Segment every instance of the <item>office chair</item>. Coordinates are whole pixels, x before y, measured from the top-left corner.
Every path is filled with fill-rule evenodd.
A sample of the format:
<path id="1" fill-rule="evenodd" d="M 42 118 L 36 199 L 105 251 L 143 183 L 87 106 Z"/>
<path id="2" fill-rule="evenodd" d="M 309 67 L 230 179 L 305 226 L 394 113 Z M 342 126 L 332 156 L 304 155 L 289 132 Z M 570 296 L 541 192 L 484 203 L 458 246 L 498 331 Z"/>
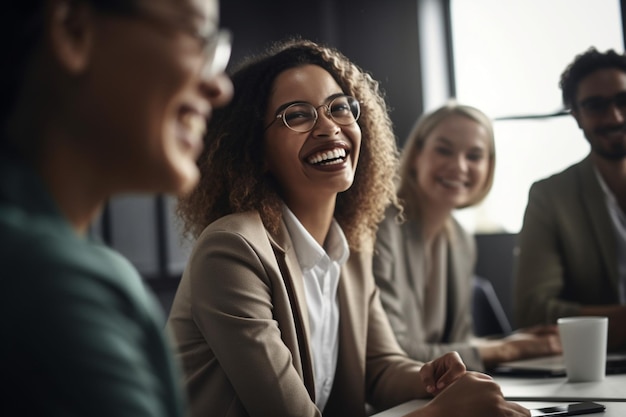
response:
<path id="1" fill-rule="evenodd" d="M 505 335 L 512 332 L 512 327 L 490 281 L 480 276 L 474 276 L 473 281 L 473 295 L 472 310 L 474 331 L 475 335 L 480 337 L 492 335 Z"/>

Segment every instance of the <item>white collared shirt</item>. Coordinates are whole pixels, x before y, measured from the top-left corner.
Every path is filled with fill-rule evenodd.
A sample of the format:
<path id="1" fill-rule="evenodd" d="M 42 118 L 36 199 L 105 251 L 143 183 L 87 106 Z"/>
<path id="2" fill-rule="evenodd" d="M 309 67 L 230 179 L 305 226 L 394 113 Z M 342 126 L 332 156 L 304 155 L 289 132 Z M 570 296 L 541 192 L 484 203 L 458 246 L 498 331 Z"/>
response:
<path id="1" fill-rule="evenodd" d="M 303 275 L 309 321 L 311 348 L 313 359 L 315 391 L 315 402 L 318 408 L 323 411 L 329 397 L 333 384 L 337 362 L 339 342 L 338 330 L 339 326 L 339 309 L 337 293 L 341 267 L 349 257 L 349 250 L 346 238 L 337 222 L 333 219 L 324 247 L 320 246 L 290 210 L 284 205 L 283 216 L 288 231 L 294 245 L 294 249 Z"/>
<path id="2" fill-rule="evenodd" d="M 614 195 L 605 182 L 598 170 L 594 167 L 595 172 L 601 187 L 604 193 L 606 202 L 610 217 L 614 226 L 615 233 L 617 244 L 617 250 L 618 272 L 619 286 L 620 304 L 626 304 L 626 215 L 622 210 L 617 201 Z"/>

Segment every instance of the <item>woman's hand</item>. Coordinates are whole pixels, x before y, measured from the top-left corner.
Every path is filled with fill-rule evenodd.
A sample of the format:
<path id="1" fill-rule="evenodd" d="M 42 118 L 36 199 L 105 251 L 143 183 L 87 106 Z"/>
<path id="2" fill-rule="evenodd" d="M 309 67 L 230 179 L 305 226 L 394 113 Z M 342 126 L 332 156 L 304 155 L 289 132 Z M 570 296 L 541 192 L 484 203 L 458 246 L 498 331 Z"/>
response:
<path id="1" fill-rule="evenodd" d="M 513 347 L 514 357 L 508 360 L 514 360 L 532 357 L 553 355 L 562 353 L 562 349 L 557 327 L 553 325 L 537 326 L 521 329 L 503 339 L 509 346 Z"/>
<path id="2" fill-rule="evenodd" d="M 450 352 L 432 361 L 425 363 L 420 370 L 420 374 L 425 388 L 427 392 L 434 396 L 438 394 L 450 384 L 461 377 L 466 374 L 466 368 L 457 352 Z"/>
<path id="3" fill-rule="evenodd" d="M 536 326 L 528 328 L 521 329 L 502 339 L 490 340 L 483 340 L 477 343 L 478 349 L 486 368 L 490 368 L 502 362 L 510 361 L 528 358 L 553 355 L 562 353 L 560 340 L 556 326 Z"/>
<path id="4" fill-rule="evenodd" d="M 475 417 L 530 417 L 530 411 L 516 403 L 506 402 L 499 387 L 488 375 L 472 372 L 468 372 L 452 383 L 435 398 L 422 408 L 406 415 L 403 417 L 448 417 L 452 416 Z"/>

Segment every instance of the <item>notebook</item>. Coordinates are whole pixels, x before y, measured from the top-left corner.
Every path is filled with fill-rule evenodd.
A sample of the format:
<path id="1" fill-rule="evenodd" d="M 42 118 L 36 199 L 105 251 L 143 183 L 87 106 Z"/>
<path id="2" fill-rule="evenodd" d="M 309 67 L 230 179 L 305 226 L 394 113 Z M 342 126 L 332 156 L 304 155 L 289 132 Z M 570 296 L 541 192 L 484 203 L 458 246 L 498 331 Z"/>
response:
<path id="1" fill-rule="evenodd" d="M 561 377 L 566 375 L 564 359 L 562 355 L 551 356 L 529 359 L 507 362 L 501 364 L 489 372 L 494 375 L 525 376 L 534 376 Z M 615 374 L 626 373 L 626 353 L 609 353 L 607 357 L 606 374 Z"/>

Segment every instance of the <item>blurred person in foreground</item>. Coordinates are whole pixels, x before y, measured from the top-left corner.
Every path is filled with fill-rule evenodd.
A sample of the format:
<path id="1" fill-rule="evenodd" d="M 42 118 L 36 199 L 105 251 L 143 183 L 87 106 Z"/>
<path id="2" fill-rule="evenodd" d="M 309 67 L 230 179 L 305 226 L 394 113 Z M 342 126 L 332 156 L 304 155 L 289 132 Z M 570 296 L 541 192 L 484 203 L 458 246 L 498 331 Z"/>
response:
<path id="1" fill-rule="evenodd" d="M 90 237 L 87 230 L 109 198 L 121 192 L 189 193 L 200 177 L 195 161 L 201 149 L 205 123 L 215 107 L 225 104 L 232 95 L 232 83 L 223 73 L 230 51 L 230 40 L 218 28 L 218 3 L 214 0 L 54 0 L 40 1 L 16 0 L 4 2 L 0 22 L 2 48 L 0 162 L 0 289 L 0 327 L 4 339 L 0 347 L 0 373 L 4 381 L 0 403 L 0 414 L 20 416 L 126 416 L 130 417 L 183 416 L 186 408 L 180 373 L 163 332 L 163 316 L 155 299 L 145 289 L 140 276 L 127 260 Z"/>

